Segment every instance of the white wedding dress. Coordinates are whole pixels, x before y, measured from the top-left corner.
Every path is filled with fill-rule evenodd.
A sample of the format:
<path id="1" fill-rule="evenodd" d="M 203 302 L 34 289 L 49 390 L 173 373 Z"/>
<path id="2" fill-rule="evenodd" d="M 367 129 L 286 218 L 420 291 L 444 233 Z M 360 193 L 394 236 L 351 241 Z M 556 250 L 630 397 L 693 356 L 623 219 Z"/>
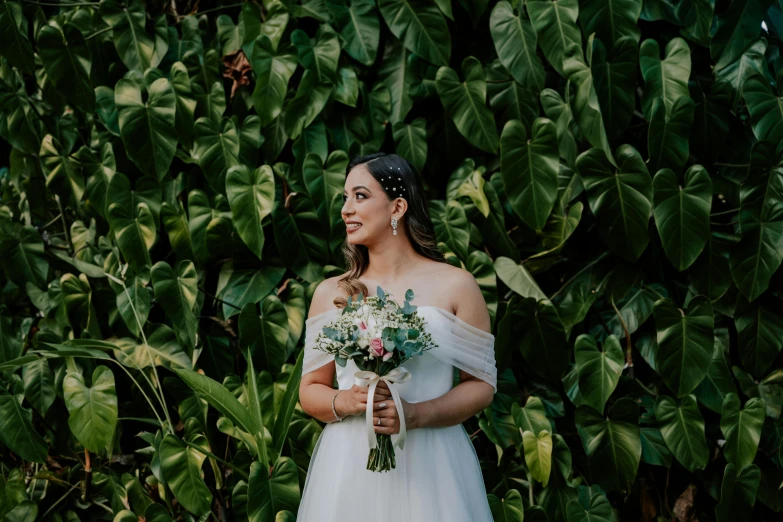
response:
<path id="1" fill-rule="evenodd" d="M 386 472 L 373 472 L 366 469 L 369 448 L 365 413 L 326 424 L 313 450 L 296 522 L 493 522 L 477 454 L 463 425 L 408 430 L 403 450 L 396 447 L 396 468 Z M 494 336 L 467 323 L 448 311 L 434 306 L 418 306 L 417 311 L 425 320 L 425 329 L 438 346 L 406 361 L 403 366 L 413 375 L 408 381 L 394 385 L 403 399 L 412 403 L 427 401 L 447 393 L 453 386 L 453 367 L 459 368 L 491 384 L 497 392 L 497 373 L 494 351 Z M 303 375 L 334 360 L 334 356 L 313 348 L 313 341 L 324 325 L 341 313 L 341 308 L 334 308 L 306 320 Z M 335 365 L 339 389 L 350 389 L 354 383 L 354 373 L 360 370 L 350 359 L 345 367 Z M 391 398 L 387 402 L 393 407 Z"/>

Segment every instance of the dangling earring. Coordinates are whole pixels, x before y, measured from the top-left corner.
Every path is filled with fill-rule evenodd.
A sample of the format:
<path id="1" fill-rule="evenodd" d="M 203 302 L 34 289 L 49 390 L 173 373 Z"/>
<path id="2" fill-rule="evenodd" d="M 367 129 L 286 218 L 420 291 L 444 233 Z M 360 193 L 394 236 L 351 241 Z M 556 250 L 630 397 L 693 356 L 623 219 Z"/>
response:
<path id="1" fill-rule="evenodd" d="M 397 235 L 397 218 L 395 217 L 393 217 L 391 221 L 392 226 L 394 230 L 393 231 L 393 235 Z"/>

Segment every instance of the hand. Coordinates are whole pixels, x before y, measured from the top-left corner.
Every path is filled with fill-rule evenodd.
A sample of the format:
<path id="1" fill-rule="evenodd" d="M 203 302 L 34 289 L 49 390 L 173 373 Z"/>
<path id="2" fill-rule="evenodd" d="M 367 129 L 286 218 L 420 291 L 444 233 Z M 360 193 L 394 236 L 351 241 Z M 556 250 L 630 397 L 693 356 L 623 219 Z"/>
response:
<path id="1" fill-rule="evenodd" d="M 335 401 L 335 408 L 339 416 L 343 417 L 359 415 L 366 411 L 367 400 L 369 387 L 365 387 L 354 385 L 349 389 L 343 391 L 337 397 Z M 393 404 L 390 391 L 382 380 L 377 386 L 374 394 L 373 405 L 373 409 L 377 409 L 379 404 L 384 403 L 389 403 Z M 382 388 L 381 384 L 385 385 Z"/>
<path id="2" fill-rule="evenodd" d="M 399 413 L 392 398 L 380 403 L 375 403 L 373 413 L 373 425 L 375 433 L 390 435 L 399 433 L 400 429 L 400 422 Z M 415 404 L 410 403 L 400 398 L 406 425 L 406 431 L 412 429 Z M 385 381 L 380 381 L 375 391 L 376 397 L 380 391 L 387 392 L 390 397 L 391 394 Z M 380 418 L 381 424 L 377 425 Z"/>

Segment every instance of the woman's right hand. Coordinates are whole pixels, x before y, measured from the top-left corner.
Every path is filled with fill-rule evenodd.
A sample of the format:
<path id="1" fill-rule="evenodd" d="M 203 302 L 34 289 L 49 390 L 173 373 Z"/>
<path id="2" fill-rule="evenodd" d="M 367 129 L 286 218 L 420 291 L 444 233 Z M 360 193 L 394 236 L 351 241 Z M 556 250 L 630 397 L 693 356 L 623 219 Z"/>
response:
<path id="1" fill-rule="evenodd" d="M 337 414 L 343 417 L 358 415 L 366 411 L 369 387 L 365 387 L 354 384 L 350 389 L 344 390 L 338 395 L 335 401 L 335 407 Z M 390 391 L 382 380 L 376 387 L 373 400 L 373 410 L 388 408 L 392 400 Z"/>

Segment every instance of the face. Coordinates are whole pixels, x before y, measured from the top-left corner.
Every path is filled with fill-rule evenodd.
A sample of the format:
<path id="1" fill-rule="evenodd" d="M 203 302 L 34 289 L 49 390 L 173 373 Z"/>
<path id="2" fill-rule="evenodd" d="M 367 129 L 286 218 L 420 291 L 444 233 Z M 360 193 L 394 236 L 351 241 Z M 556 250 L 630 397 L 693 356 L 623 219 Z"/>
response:
<path id="1" fill-rule="evenodd" d="M 364 164 L 360 164 L 353 168 L 346 178 L 343 195 L 342 219 L 345 223 L 356 222 L 360 224 L 357 228 L 350 226 L 346 228 L 347 239 L 350 243 L 367 245 L 380 238 L 392 235 L 391 218 L 396 217 L 399 221 L 406 207 L 404 198 L 389 199 L 382 186 L 369 172 Z M 401 230 L 401 222 L 398 221 L 398 237 Z"/>

